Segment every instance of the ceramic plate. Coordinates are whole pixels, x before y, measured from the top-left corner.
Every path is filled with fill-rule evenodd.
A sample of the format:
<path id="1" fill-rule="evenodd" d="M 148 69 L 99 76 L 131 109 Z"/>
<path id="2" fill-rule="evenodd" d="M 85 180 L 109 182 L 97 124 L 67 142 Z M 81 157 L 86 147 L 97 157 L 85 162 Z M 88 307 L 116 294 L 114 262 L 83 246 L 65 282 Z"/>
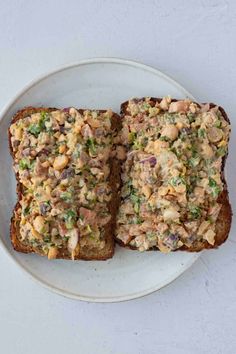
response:
<path id="1" fill-rule="evenodd" d="M 193 97 L 183 87 L 156 69 L 132 61 L 108 58 L 86 60 L 75 64 L 63 67 L 36 80 L 21 91 L 19 95 L 1 112 L 0 131 L 0 232 L 2 246 L 19 267 L 44 286 L 62 295 L 77 299 L 96 302 L 113 302 L 134 299 L 158 290 L 175 279 L 193 264 L 200 254 L 178 252 L 166 255 L 156 252 L 141 253 L 124 249 L 117 246 L 114 258 L 104 262 L 94 262 L 56 260 L 51 261 L 36 255 L 26 255 L 15 252 L 12 248 L 9 236 L 9 224 L 12 212 L 16 199 L 14 174 L 12 168 L 12 161 L 9 154 L 7 132 L 12 115 L 18 110 L 28 105 L 35 106 L 64 107 L 70 106 L 99 109 L 104 108 L 111 108 L 118 113 L 120 103 L 132 97 L 138 97 L 149 96 L 160 97 L 168 94 L 176 98 Z"/>

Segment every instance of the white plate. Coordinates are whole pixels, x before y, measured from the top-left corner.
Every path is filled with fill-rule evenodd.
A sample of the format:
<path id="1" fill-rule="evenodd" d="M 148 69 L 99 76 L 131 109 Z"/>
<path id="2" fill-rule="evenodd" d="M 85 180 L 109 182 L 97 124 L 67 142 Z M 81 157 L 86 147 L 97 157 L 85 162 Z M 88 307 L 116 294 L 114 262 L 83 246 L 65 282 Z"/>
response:
<path id="1" fill-rule="evenodd" d="M 166 255 L 156 252 L 141 253 L 124 249 L 117 246 L 114 258 L 105 262 L 66 261 L 62 260 L 50 261 L 35 255 L 26 255 L 15 252 L 12 248 L 9 236 L 9 222 L 16 198 L 15 187 L 15 179 L 12 169 L 12 163 L 8 148 L 7 130 L 12 116 L 17 110 L 28 105 L 36 106 L 63 107 L 73 106 L 77 107 L 102 108 L 111 108 L 118 113 L 120 103 L 132 97 L 152 96 L 159 97 L 169 94 L 175 98 L 192 97 L 184 88 L 168 77 L 157 70 L 142 64 L 131 61 L 111 58 L 86 60 L 60 69 L 50 73 L 36 80 L 24 89 L 20 93 L 1 114 L 0 129 L 0 229 L 2 247 L 21 268 L 44 286 L 62 295 L 81 300 L 97 302 L 113 302 L 133 299 L 148 294 L 161 288 L 175 279 L 194 263 L 200 254 L 178 252 Z"/>

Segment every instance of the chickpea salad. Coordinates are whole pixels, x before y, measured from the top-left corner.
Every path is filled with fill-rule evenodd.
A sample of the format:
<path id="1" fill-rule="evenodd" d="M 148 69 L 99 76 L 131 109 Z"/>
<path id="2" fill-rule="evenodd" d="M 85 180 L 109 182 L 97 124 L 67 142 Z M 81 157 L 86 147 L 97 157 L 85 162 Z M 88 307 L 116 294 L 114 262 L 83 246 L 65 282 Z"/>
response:
<path id="1" fill-rule="evenodd" d="M 224 188 L 224 182 L 222 178 L 223 159 L 227 152 L 230 130 L 230 126 L 223 116 L 219 107 L 207 104 L 199 105 L 189 100 L 172 101 L 170 97 L 165 97 L 161 100 L 155 100 L 150 98 L 129 100 L 124 109 L 123 125 L 120 135 L 120 141 L 127 150 L 127 158 L 122 167 L 122 178 L 121 203 L 117 220 L 116 237 L 123 243 L 142 251 L 157 247 L 163 252 L 168 252 L 184 247 L 190 248 L 197 241 L 204 241 L 214 246 L 216 233 L 216 222 L 221 209 L 218 199 Z"/>
<path id="2" fill-rule="evenodd" d="M 38 253 L 47 255 L 49 259 L 56 258 L 60 249 L 66 249 L 73 260 L 79 252 L 80 247 L 105 247 L 105 241 L 104 236 L 106 228 L 111 219 L 109 205 L 112 195 L 109 181 L 110 171 L 110 160 L 113 144 L 112 111 L 80 110 L 72 108 L 62 110 L 42 111 L 38 113 L 34 113 L 13 123 L 10 128 L 11 143 L 14 160 L 14 169 L 18 177 L 21 194 L 18 207 L 15 212 L 21 215 L 18 217 L 19 239 L 23 244 L 32 246 Z"/>

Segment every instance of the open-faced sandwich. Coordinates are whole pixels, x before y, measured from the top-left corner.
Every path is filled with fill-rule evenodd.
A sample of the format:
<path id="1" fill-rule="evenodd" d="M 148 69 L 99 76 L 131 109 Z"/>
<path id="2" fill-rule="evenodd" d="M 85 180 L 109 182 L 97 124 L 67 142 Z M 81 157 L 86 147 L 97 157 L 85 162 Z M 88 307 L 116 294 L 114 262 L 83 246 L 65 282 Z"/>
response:
<path id="1" fill-rule="evenodd" d="M 197 251 L 210 248 L 216 248 L 225 241 L 229 233 L 231 222 L 231 208 L 229 202 L 226 182 L 224 176 L 224 167 L 227 154 L 230 129 L 229 119 L 223 109 L 213 104 L 198 104 L 188 100 L 172 100 L 169 96 L 162 99 L 153 98 L 133 99 L 122 104 L 121 109 L 123 127 L 120 136 L 120 142 L 126 148 L 127 157 L 122 167 L 122 180 L 121 203 L 117 220 L 116 239 L 121 244 L 142 251 L 152 249 L 158 249 L 164 252 L 176 250 Z"/>
<path id="2" fill-rule="evenodd" d="M 10 150 L 14 161 L 14 168 L 17 180 L 18 201 L 15 208 L 11 222 L 11 239 L 15 250 L 28 253 L 37 253 L 51 258 L 65 258 L 95 260 L 102 260 L 112 257 L 114 250 L 114 240 L 113 233 L 115 224 L 117 176 L 119 176 L 117 169 L 116 161 L 112 161 L 113 138 L 116 134 L 119 123 L 119 117 L 111 111 L 88 110 L 44 108 L 35 108 L 29 107 L 20 111 L 14 116 L 9 131 Z"/>

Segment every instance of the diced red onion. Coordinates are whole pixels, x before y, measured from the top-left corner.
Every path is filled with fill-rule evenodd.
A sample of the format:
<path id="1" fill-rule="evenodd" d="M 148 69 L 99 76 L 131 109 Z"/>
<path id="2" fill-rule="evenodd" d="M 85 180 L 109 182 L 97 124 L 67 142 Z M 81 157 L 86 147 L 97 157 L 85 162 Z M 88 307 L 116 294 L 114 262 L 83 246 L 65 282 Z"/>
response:
<path id="1" fill-rule="evenodd" d="M 144 163 L 149 162 L 151 167 L 154 167 L 155 166 L 157 161 L 155 156 L 151 156 L 149 157 L 144 159 L 140 161 L 140 163 Z"/>

